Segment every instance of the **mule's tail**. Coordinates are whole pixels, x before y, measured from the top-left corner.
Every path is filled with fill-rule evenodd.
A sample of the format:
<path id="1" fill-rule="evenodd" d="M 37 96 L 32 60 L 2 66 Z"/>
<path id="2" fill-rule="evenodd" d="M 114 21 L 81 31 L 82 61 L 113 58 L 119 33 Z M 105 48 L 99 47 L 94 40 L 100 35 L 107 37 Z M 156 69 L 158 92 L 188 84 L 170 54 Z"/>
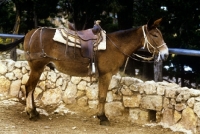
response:
<path id="1" fill-rule="evenodd" d="M 20 45 L 18 44 L 24 41 L 24 37 L 16 41 L 9 44 L 3 45 L 4 44 L 0 44 L 0 52 L 9 50 L 17 46 L 18 45 Z"/>

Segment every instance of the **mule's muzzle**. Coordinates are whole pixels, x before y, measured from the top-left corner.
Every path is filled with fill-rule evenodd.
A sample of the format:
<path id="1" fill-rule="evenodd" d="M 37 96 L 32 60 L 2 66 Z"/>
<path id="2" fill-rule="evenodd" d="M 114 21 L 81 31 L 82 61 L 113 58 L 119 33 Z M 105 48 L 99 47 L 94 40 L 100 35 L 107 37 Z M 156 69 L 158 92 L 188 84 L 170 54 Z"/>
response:
<path id="1" fill-rule="evenodd" d="M 168 51 L 164 51 L 160 53 L 160 57 L 162 61 L 166 61 L 169 55 L 169 52 Z"/>

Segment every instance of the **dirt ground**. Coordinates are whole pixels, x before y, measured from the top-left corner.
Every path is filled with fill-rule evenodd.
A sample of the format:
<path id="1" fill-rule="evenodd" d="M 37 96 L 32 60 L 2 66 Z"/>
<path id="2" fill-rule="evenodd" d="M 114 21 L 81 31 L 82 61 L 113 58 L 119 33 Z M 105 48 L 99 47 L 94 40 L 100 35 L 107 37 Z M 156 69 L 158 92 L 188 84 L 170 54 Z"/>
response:
<path id="1" fill-rule="evenodd" d="M 127 134 L 125 133 L 134 134 L 164 134 L 162 133 L 169 134 L 184 134 L 180 132 L 173 132 L 169 129 L 163 128 L 160 126 L 142 126 L 134 124 L 129 123 L 131 122 L 121 121 L 111 121 L 111 125 L 109 126 L 100 126 L 99 124 L 99 120 L 93 116 L 89 116 L 83 113 L 75 114 L 67 114 L 63 115 L 59 114 L 41 115 L 40 116 L 40 120 L 34 121 L 30 121 L 24 110 L 24 105 L 18 102 L 4 100 L 3 102 L 1 99 L 0 104 L 0 134 L 68 134 L 66 133 L 73 134 L 122 134 L 120 133 Z"/>

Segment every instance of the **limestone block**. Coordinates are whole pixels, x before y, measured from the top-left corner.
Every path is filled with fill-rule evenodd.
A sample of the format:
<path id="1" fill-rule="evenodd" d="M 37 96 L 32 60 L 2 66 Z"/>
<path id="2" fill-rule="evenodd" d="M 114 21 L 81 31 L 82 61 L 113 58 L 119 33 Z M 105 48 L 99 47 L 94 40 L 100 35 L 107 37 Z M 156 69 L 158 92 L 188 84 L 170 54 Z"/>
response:
<path id="1" fill-rule="evenodd" d="M 4 74 L 3 75 L 7 72 L 7 67 L 1 60 L 0 63 L 0 74 Z"/>
<path id="2" fill-rule="evenodd" d="M 39 88 L 40 87 L 44 92 L 46 88 L 46 82 L 44 81 L 40 81 L 38 84 Z"/>
<path id="3" fill-rule="evenodd" d="M 143 83 L 143 81 L 133 77 L 122 77 L 122 83 L 126 85 L 126 86 L 130 86 L 132 84 Z"/>
<path id="4" fill-rule="evenodd" d="M 161 121 L 164 123 L 168 124 L 170 126 L 174 124 L 174 110 L 169 108 L 164 108 L 163 113 L 163 115 Z"/>
<path id="5" fill-rule="evenodd" d="M 62 100 L 61 93 L 62 95 L 62 90 L 60 88 L 56 88 L 54 89 L 50 89 L 44 92 L 42 98 L 41 99 L 44 105 L 55 105 L 56 103 L 56 105 Z"/>
<path id="6" fill-rule="evenodd" d="M 9 72 L 11 73 L 6 73 L 5 76 L 10 80 L 16 80 L 16 78 L 13 72 Z"/>
<path id="7" fill-rule="evenodd" d="M 128 86 L 124 85 L 123 85 L 121 89 L 121 93 L 124 95 L 133 95 L 133 93 L 129 88 Z"/>
<path id="8" fill-rule="evenodd" d="M 188 99 L 187 104 L 190 108 L 193 108 L 194 107 L 195 99 L 193 96 L 192 98 Z"/>
<path id="9" fill-rule="evenodd" d="M 141 103 L 141 107 L 147 109 L 152 110 L 161 111 L 163 107 L 163 100 L 162 96 L 154 95 L 148 95 L 143 97 L 142 96 Z"/>
<path id="10" fill-rule="evenodd" d="M 88 98 L 85 96 L 82 97 L 77 100 L 77 104 L 82 107 L 83 106 L 87 106 L 88 104 Z"/>
<path id="11" fill-rule="evenodd" d="M 50 71 L 49 73 L 48 71 L 47 78 L 47 79 L 53 81 L 51 82 L 56 82 L 57 78 L 57 76 L 55 72 L 54 71 Z"/>
<path id="12" fill-rule="evenodd" d="M 177 89 L 173 88 L 166 87 L 166 95 L 164 96 L 171 98 L 176 98 L 176 90 Z"/>
<path id="13" fill-rule="evenodd" d="M 39 80 L 43 81 L 46 80 L 46 76 L 44 71 L 41 75 Z M 46 73 L 47 73 L 47 72 L 46 71 Z"/>
<path id="14" fill-rule="evenodd" d="M 147 81 L 144 83 L 144 87 L 142 88 L 144 88 L 144 92 L 148 95 L 152 95 L 157 93 L 156 87 L 156 83 L 153 81 Z"/>
<path id="15" fill-rule="evenodd" d="M 87 82 L 85 81 L 80 81 L 78 85 L 77 84 L 77 89 L 80 90 L 86 90 L 86 88 Z"/>
<path id="16" fill-rule="evenodd" d="M 200 102 L 200 95 L 199 97 L 195 97 L 195 100 L 199 102 Z"/>
<path id="17" fill-rule="evenodd" d="M 64 92 L 63 97 L 63 101 L 67 104 L 71 104 L 76 102 L 76 98 L 77 90 L 76 85 L 70 82 L 69 82 L 67 87 L 65 91 Z"/>
<path id="18" fill-rule="evenodd" d="M 26 68 L 23 66 L 21 72 L 22 70 L 22 74 L 24 74 L 28 72 Z"/>
<path id="19" fill-rule="evenodd" d="M 158 86 L 157 84 L 157 94 L 160 95 L 164 95 L 165 93 L 165 86 L 159 84 Z"/>
<path id="20" fill-rule="evenodd" d="M 21 69 L 17 69 L 13 70 L 13 72 L 16 78 L 21 79 L 23 75 L 22 74 Z"/>
<path id="21" fill-rule="evenodd" d="M 131 84 L 129 87 L 130 90 L 136 92 L 140 91 L 139 90 L 139 86 L 140 88 L 141 83 L 137 83 L 139 84 Z"/>
<path id="22" fill-rule="evenodd" d="M 180 124 L 186 129 L 191 130 L 194 132 L 196 132 L 197 120 L 197 118 L 194 112 L 191 108 L 188 107 L 184 109 L 182 113 L 182 117 L 179 123 Z"/>
<path id="23" fill-rule="evenodd" d="M 175 109 L 178 111 L 182 111 L 183 110 L 187 107 L 186 104 L 182 103 L 177 104 L 175 105 Z"/>
<path id="24" fill-rule="evenodd" d="M 88 107 L 92 109 L 97 109 L 98 107 L 99 101 L 97 100 L 89 100 L 88 103 Z"/>
<path id="25" fill-rule="evenodd" d="M 190 92 L 187 90 L 182 91 L 177 97 L 176 100 L 178 102 L 187 101 L 190 97 Z"/>
<path id="26" fill-rule="evenodd" d="M 24 74 L 22 78 L 22 84 L 26 84 L 29 78 L 29 75 L 28 74 Z"/>
<path id="27" fill-rule="evenodd" d="M 119 102 L 115 101 L 117 102 L 113 102 L 107 103 L 105 105 L 105 113 L 108 118 L 114 118 L 118 116 L 122 116 L 124 111 L 124 108 L 122 102 L 117 101 Z"/>
<path id="28" fill-rule="evenodd" d="M 80 82 L 82 78 L 80 77 L 76 77 L 72 76 L 71 78 L 71 82 L 76 85 Z"/>
<path id="29" fill-rule="evenodd" d="M 116 90 L 113 90 L 115 91 L 111 91 L 113 92 L 112 97 L 113 97 L 113 101 L 121 101 L 122 99 L 122 95 L 121 94 L 116 92 Z"/>
<path id="30" fill-rule="evenodd" d="M 22 62 L 18 61 L 19 62 L 15 62 L 15 67 L 17 68 L 21 68 L 22 66 Z"/>
<path id="31" fill-rule="evenodd" d="M 164 101 L 163 99 L 164 103 L 163 101 L 163 107 L 166 108 L 169 106 L 170 102 L 169 98 L 164 97 Z"/>
<path id="32" fill-rule="evenodd" d="M 120 84 L 120 81 L 121 77 L 114 75 L 111 80 L 110 84 L 108 88 L 108 90 L 110 90 L 114 88 L 118 88 Z"/>
<path id="33" fill-rule="evenodd" d="M 11 60 L 7 62 L 7 68 L 8 66 L 7 70 L 8 68 L 8 72 L 12 72 L 13 71 L 15 67 L 14 68 L 15 62 L 16 61 Z"/>
<path id="34" fill-rule="evenodd" d="M 129 121 L 131 121 L 133 123 L 141 124 L 145 124 L 149 123 L 148 119 L 149 121 L 148 111 L 146 111 L 136 108 L 132 109 L 134 108 L 130 108 L 129 111 L 129 119 L 128 117 Z"/>
<path id="35" fill-rule="evenodd" d="M 0 76 L 0 93 L 7 93 L 10 87 L 11 81 L 10 83 L 10 79 L 9 81 L 6 77 L 3 76 Z"/>
<path id="36" fill-rule="evenodd" d="M 86 87 L 86 96 L 91 100 L 99 99 L 98 98 L 98 88 L 97 84 L 94 84 L 88 87 Z"/>
<path id="37" fill-rule="evenodd" d="M 112 102 L 113 100 L 113 95 L 112 91 L 108 91 L 107 93 L 106 102 Z"/>
<path id="38" fill-rule="evenodd" d="M 191 97 L 195 97 L 200 96 L 200 90 L 192 89 L 187 90 L 190 92 Z"/>
<path id="39" fill-rule="evenodd" d="M 21 62 L 22 66 L 23 67 L 24 67 L 28 70 L 30 70 L 30 68 L 27 61 L 23 61 Z"/>
<path id="40" fill-rule="evenodd" d="M 174 113 L 174 123 L 177 123 L 181 118 L 182 117 L 181 112 L 179 112 L 175 110 Z"/>
<path id="41" fill-rule="evenodd" d="M 199 119 L 200 117 L 200 102 L 196 102 L 194 105 L 194 111 L 197 115 Z"/>
<path id="42" fill-rule="evenodd" d="M 61 87 L 61 88 L 63 92 L 66 88 L 68 83 L 66 80 L 63 80 L 63 83 Z"/>
<path id="43" fill-rule="evenodd" d="M 53 82 L 50 80 L 46 80 L 45 83 L 46 81 L 45 86 L 45 88 L 48 89 L 53 89 L 57 86 L 55 86 L 55 82 Z"/>
<path id="44" fill-rule="evenodd" d="M 37 100 L 41 100 L 42 97 L 44 92 L 43 91 L 45 90 L 40 89 L 42 88 L 36 87 L 34 93 L 34 99 Z"/>
<path id="45" fill-rule="evenodd" d="M 57 79 L 56 83 L 56 87 L 61 86 L 63 83 L 63 78 L 61 77 Z"/>
<path id="46" fill-rule="evenodd" d="M 10 86 L 9 95 L 13 96 L 14 97 L 18 97 L 21 86 L 21 80 L 15 80 L 17 81 L 12 81 L 11 85 Z"/>
<path id="47" fill-rule="evenodd" d="M 86 95 L 85 91 L 79 90 L 78 89 L 76 96 L 76 98 L 80 98 Z"/>
<path id="48" fill-rule="evenodd" d="M 134 94 L 136 95 L 128 96 L 123 96 L 123 103 L 125 107 L 129 107 L 133 108 L 138 107 L 140 106 L 141 98 L 142 98 L 140 94 Z"/>

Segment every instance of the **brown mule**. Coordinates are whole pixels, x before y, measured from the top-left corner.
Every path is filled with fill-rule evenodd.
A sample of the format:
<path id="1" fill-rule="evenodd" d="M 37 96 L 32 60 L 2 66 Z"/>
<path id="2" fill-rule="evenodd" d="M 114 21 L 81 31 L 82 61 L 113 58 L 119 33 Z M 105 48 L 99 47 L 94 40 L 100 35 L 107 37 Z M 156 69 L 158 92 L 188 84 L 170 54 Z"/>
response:
<path id="1" fill-rule="evenodd" d="M 109 124 L 108 118 L 105 115 L 104 106 L 106 99 L 108 87 L 110 83 L 112 76 L 117 73 L 119 69 L 123 64 L 127 57 L 131 57 L 132 54 L 137 50 L 142 47 L 146 48 L 150 52 L 158 55 L 158 60 L 166 60 L 168 56 L 168 48 L 165 43 L 163 39 L 162 35 L 160 31 L 157 27 L 160 23 L 162 19 L 157 20 L 148 22 L 148 24 L 135 29 L 131 29 L 119 31 L 107 34 L 106 41 L 107 45 L 105 50 L 99 50 L 96 56 L 99 75 L 98 82 L 99 80 L 99 95 L 98 116 L 101 125 L 105 125 Z M 31 119 L 37 118 L 39 114 L 36 110 L 36 107 L 34 102 L 33 93 L 45 66 L 49 63 L 52 63 L 59 71 L 67 74 L 73 76 L 80 76 L 80 77 L 88 75 L 88 68 L 89 60 L 86 58 L 82 58 L 80 50 L 78 47 L 74 52 L 74 47 L 68 47 L 68 51 L 66 55 L 65 53 L 66 45 L 53 41 L 53 37 L 56 29 L 43 28 L 42 32 L 39 30 L 33 30 L 27 33 L 24 39 L 24 45 L 24 49 L 27 54 L 27 59 L 31 69 L 30 76 L 26 85 L 26 110 L 28 114 Z M 15 43 L 4 45 L 0 45 L 0 51 L 5 51 L 12 48 L 18 44 L 18 43 L 23 41 L 23 38 Z M 73 56 L 75 51 L 75 57 Z"/>

